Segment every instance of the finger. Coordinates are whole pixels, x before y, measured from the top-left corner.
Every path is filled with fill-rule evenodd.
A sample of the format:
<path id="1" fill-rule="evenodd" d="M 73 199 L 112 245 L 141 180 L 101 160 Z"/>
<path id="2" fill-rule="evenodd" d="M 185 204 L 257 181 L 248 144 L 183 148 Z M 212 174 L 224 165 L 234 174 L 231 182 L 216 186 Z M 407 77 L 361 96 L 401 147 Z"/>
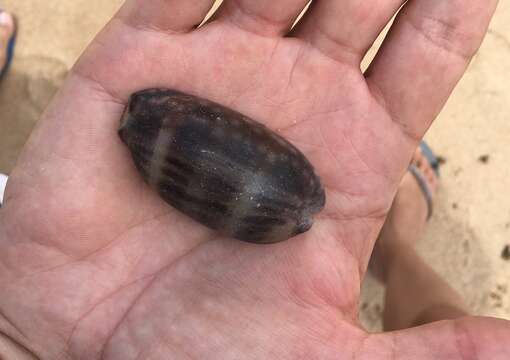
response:
<path id="1" fill-rule="evenodd" d="M 244 30 L 266 36 L 274 36 L 286 34 L 289 30 L 296 19 L 305 7 L 309 0 L 281 0 L 277 1 L 271 0 L 260 0 L 256 1 L 250 0 L 225 0 L 220 9 L 217 15 L 217 19 L 227 20 Z"/>
<path id="2" fill-rule="evenodd" d="M 409 359 L 426 360 L 430 359 L 443 360 L 486 359 L 506 359 L 510 358 L 510 322 L 501 320 L 486 318 L 463 318 L 455 320 L 439 322 L 407 330 L 379 335 L 381 337 L 391 337 L 391 347 L 393 354 L 398 354 L 403 359 Z"/>
<path id="3" fill-rule="evenodd" d="M 187 32 L 194 28 L 202 22 L 207 14 L 214 4 L 215 0 L 195 0 L 191 1 L 183 0 L 127 0 L 117 15 L 117 17 L 123 20 L 130 25 L 135 27 L 150 28 L 163 31 L 176 32 Z"/>
<path id="4" fill-rule="evenodd" d="M 421 138 L 443 106 L 457 83 L 465 71 L 468 64 L 480 45 L 497 4 L 497 0 L 480 1 L 476 0 L 416 0 L 408 2 L 398 16 L 383 46 L 366 73 L 367 80 L 373 95 L 399 125 L 404 134 L 417 142 Z"/>
<path id="5" fill-rule="evenodd" d="M 328 56 L 337 60 L 359 63 L 379 34 L 405 0 L 369 1 L 346 0 L 342 1 L 332 0 L 319 0 L 313 2 L 310 9 L 293 31 L 293 35 L 305 39 Z"/>

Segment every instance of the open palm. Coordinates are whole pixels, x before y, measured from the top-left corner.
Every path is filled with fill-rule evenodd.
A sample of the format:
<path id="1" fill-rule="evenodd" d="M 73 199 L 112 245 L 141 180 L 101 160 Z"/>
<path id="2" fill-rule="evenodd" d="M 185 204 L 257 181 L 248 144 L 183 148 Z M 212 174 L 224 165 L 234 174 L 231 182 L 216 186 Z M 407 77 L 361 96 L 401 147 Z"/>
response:
<path id="1" fill-rule="evenodd" d="M 359 327 L 357 319 L 360 284 L 374 243 L 400 179 L 417 144 L 451 92 L 482 39 L 497 1 L 461 1 L 419 0 L 407 2 L 382 49 L 366 75 L 360 71 L 360 61 L 380 31 L 404 1 L 318 0 L 291 34 L 287 32 L 307 0 L 228 0 L 211 22 L 195 30 L 212 4 L 212 0 L 132 0 L 127 3 L 86 51 L 34 131 L 9 182 L 5 208 L 0 211 L 0 330 L 41 358 L 112 359 L 421 359 L 508 358 L 508 323 L 486 319 L 462 319 L 394 333 L 369 335 Z M 143 182 L 115 131 L 130 93 L 150 87 L 172 88 L 216 101 L 263 122 L 299 147 L 314 165 L 326 188 L 327 204 L 311 231 L 283 243 L 260 246 L 222 238 L 164 204 Z"/>

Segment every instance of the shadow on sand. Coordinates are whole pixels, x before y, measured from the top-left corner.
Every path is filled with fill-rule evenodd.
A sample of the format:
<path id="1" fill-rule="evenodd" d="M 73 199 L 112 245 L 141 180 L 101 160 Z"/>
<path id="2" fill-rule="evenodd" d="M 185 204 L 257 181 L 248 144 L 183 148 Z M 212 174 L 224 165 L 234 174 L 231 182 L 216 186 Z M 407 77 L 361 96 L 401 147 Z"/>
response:
<path id="1" fill-rule="evenodd" d="M 67 67 L 60 61 L 50 58 L 38 56 L 16 58 L 12 68 L 0 85 L 0 172 L 9 173 L 12 169 L 21 150 L 38 119 L 62 83 L 68 71 Z"/>

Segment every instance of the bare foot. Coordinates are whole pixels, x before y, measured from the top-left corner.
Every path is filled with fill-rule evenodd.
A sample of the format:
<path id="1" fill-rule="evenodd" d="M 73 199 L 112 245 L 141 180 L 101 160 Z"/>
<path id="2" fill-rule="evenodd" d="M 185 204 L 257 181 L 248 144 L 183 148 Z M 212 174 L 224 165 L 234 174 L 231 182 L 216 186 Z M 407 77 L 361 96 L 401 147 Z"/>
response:
<path id="1" fill-rule="evenodd" d="M 5 12 L 1 12 L 0 15 L 0 70 L 5 66 L 7 53 L 7 47 L 9 43 L 9 40 L 13 34 L 15 30 L 15 26 L 13 16 L 9 13 Z"/>
<path id="2" fill-rule="evenodd" d="M 424 230 L 427 220 L 429 210 L 425 196 L 413 174 L 408 171 L 403 178 L 399 187 L 390 211 L 375 246 L 371 262 L 371 270 L 378 279 L 385 282 L 387 270 L 390 268 L 394 257 L 398 255 L 402 249 L 412 247 L 421 236 Z M 432 197 L 434 197 L 438 186 L 438 179 L 429 162 L 423 154 L 419 147 L 415 153 L 412 162 L 424 176 Z"/>

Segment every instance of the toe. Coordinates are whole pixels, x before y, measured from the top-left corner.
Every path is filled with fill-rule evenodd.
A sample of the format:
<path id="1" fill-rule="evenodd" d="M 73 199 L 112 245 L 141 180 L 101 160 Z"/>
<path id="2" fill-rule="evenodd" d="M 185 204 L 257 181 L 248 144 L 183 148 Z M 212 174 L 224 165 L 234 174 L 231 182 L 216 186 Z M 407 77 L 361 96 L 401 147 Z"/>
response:
<path id="1" fill-rule="evenodd" d="M 5 12 L 0 12 L 0 35 L 2 35 L 2 37 L 7 36 L 7 39 L 14 31 L 15 25 L 13 16 L 9 13 Z"/>
<path id="2" fill-rule="evenodd" d="M 15 30 L 15 24 L 14 19 L 12 15 L 6 12 L 0 12 L 0 69 L 2 69 L 5 65 L 7 53 L 7 48 L 9 41 L 10 37 L 11 37 Z"/>
<path id="3" fill-rule="evenodd" d="M 420 148 L 417 148 L 413 156 L 413 158 L 412 163 L 420 169 L 423 164 L 423 160 L 422 162 L 423 155 Z"/>
<path id="4" fill-rule="evenodd" d="M 434 196 L 437 188 L 438 183 L 438 179 L 435 171 L 429 161 L 425 156 L 420 148 L 418 148 L 415 154 L 415 158 L 417 159 L 414 164 L 420 171 L 424 176 L 431 192 L 431 195 Z"/>

